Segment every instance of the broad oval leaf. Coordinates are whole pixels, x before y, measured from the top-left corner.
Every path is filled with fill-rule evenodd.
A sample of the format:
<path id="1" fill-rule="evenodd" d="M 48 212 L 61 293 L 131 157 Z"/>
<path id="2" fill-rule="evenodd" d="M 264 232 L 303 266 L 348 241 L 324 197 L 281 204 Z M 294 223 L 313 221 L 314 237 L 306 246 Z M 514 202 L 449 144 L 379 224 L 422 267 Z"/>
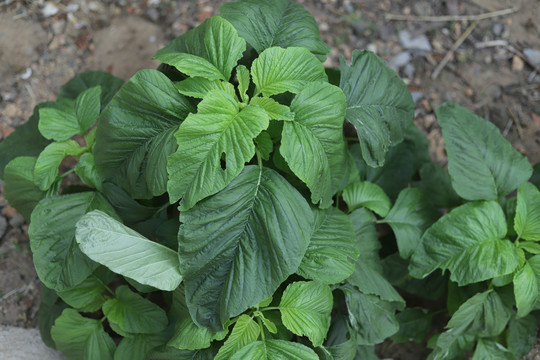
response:
<path id="1" fill-rule="evenodd" d="M 261 94 L 267 97 L 285 92 L 297 93 L 301 90 L 310 82 L 325 82 L 327 78 L 324 68 L 317 58 L 306 49 L 298 47 L 292 47 L 285 49 L 278 47 L 272 47 L 263 51 L 258 58 L 254 60 L 251 69 L 251 73 L 253 81 L 256 86 L 256 95 Z"/>
<path id="2" fill-rule="evenodd" d="M 98 264 L 89 259 L 80 249 L 75 240 L 75 225 L 84 214 L 95 209 L 99 209 L 113 215 L 114 211 L 111 206 L 100 193 L 93 192 L 84 192 L 75 194 L 49 197 L 40 201 L 32 213 L 29 230 L 30 244 L 34 258 L 34 264 L 38 275 L 45 286 L 57 290 L 63 290 L 74 287 L 83 281 L 97 268 Z"/>
<path id="3" fill-rule="evenodd" d="M 45 138 L 57 141 L 63 141 L 67 140 L 76 134 L 83 133 L 78 124 L 75 112 L 75 100 L 64 98 L 60 98 L 56 103 L 49 103 L 39 109 L 39 122 L 38 126 L 40 132 Z"/>
<path id="4" fill-rule="evenodd" d="M 173 135 L 179 125 L 193 109 L 189 102 L 176 90 L 172 82 L 161 73 L 154 70 L 141 70 L 134 75 L 122 88 L 111 101 L 102 113 L 96 136 L 94 151 L 96 168 L 104 181 L 110 181 L 122 187 L 134 198 L 142 199 L 160 195 L 166 191 L 167 175 L 166 170 L 167 156 L 175 151 L 177 146 Z"/>
<path id="5" fill-rule="evenodd" d="M 332 203 L 332 197 L 341 182 L 338 175 L 343 172 L 343 163 L 347 158 L 346 145 L 343 134 L 343 126 L 346 103 L 344 94 L 338 87 L 325 83 L 313 83 L 308 85 L 298 93 L 289 107 L 294 114 L 294 121 L 284 123 L 283 128 L 280 152 L 293 172 L 311 189 L 311 201 L 316 204 L 320 202 L 321 208 L 328 208 Z"/>
<path id="6" fill-rule="evenodd" d="M 386 63 L 372 52 L 354 50 L 352 56 L 351 65 L 346 65 L 344 58 L 340 60 L 341 74 L 340 87 L 346 95 L 347 101 L 346 120 L 353 124 L 356 129 L 363 158 L 370 167 L 379 167 L 383 165 L 388 148 L 402 141 L 405 128 L 412 123 L 414 115 L 414 103 L 407 87 L 394 71 L 387 67 Z"/>
<path id="7" fill-rule="evenodd" d="M 123 338 L 118 345 L 114 355 L 114 360 L 146 360 L 152 358 L 147 356 L 153 349 L 165 343 L 167 339 L 167 335 L 163 336 L 162 332 L 157 334 L 134 334 Z M 178 357 L 174 360 L 181 360 Z"/>
<path id="8" fill-rule="evenodd" d="M 506 219 L 500 205 L 494 201 L 484 201 L 468 203 L 459 207 L 442 217 L 425 232 L 411 259 L 410 270 L 412 275 L 416 277 L 425 277 L 437 268 L 450 270 L 452 280 L 457 282 L 460 286 L 493 278 L 513 272 L 517 268 L 519 260 L 514 244 L 507 240 L 503 239 L 507 231 Z"/>
<path id="9" fill-rule="evenodd" d="M 312 281 L 310 282 L 295 282 L 289 285 L 283 293 L 279 307 L 283 323 L 290 331 L 300 336 L 307 336 L 315 347 L 322 345 L 330 326 L 330 315 L 333 305 L 333 301 L 332 292 L 330 286 Z"/>
<path id="10" fill-rule="evenodd" d="M 56 292 L 63 301 L 69 305 L 82 312 L 94 312 L 100 309 L 103 304 L 106 300 L 105 296 L 103 294 L 106 288 L 102 281 L 95 276 L 91 275 L 81 283 L 72 288 L 59 291 Z"/>
<path id="11" fill-rule="evenodd" d="M 332 207 L 326 210 L 314 209 L 315 226 L 310 241 L 308 248 L 297 271 L 298 274 L 306 278 L 318 281 L 327 284 L 333 284 L 338 283 L 346 279 L 353 273 L 356 261 L 360 255 L 360 251 L 353 227 L 349 217 L 339 210 Z"/>
<path id="12" fill-rule="evenodd" d="M 99 85 L 101 89 L 100 98 L 100 105 L 102 110 L 107 105 L 114 95 L 120 88 L 123 84 L 124 80 L 114 76 L 107 72 L 103 71 L 88 71 L 77 74 L 65 84 L 61 88 L 58 94 L 58 99 L 64 98 L 73 99 L 75 100 L 81 93 L 88 89 Z"/>
<path id="13" fill-rule="evenodd" d="M 275 46 L 286 48 L 293 46 L 304 47 L 318 57 L 320 61 L 324 61 L 330 49 L 321 39 L 317 24 L 312 15 L 299 4 L 289 0 L 275 0 L 270 3 L 256 0 L 242 0 L 223 4 L 219 10 L 219 14 L 230 22 L 238 31 L 239 35 L 247 41 L 259 54 L 266 49 Z"/>
<path id="14" fill-rule="evenodd" d="M 230 360 L 281 360 L 285 359 L 290 360 L 319 360 L 319 358 L 313 350 L 304 345 L 283 340 L 266 340 L 254 342 L 244 347 L 230 358 Z"/>
<path id="15" fill-rule="evenodd" d="M 306 200 L 283 178 L 273 170 L 248 165 L 238 177 L 219 193 L 199 203 L 189 211 L 180 213 L 181 227 L 179 233 L 179 253 L 182 272 L 185 282 L 187 303 L 193 319 L 198 324 L 219 332 L 230 317 L 237 315 L 271 295 L 286 278 L 297 270 L 307 248 L 313 223 L 313 215 Z"/>
<path id="16" fill-rule="evenodd" d="M 245 165 L 255 154 L 255 147 L 253 140 L 260 132 L 268 127 L 269 120 L 265 112 L 257 106 L 249 105 L 241 109 L 237 100 L 232 96 L 224 92 L 215 90 L 208 93 L 206 97 L 198 104 L 198 113 L 189 115 L 179 128 L 175 135 L 178 145 L 177 151 L 169 157 L 167 168 L 169 173 L 168 191 L 172 203 L 182 197 L 182 210 L 188 210 L 200 200 L 223 189 L 241 172 Z"/>
<path id="17" fill-rule="evenodd" d="M 357 262 L 354 273 L 346 281 L 355 286 L 364 294 L 377 296 L 382 300 L 392 303 L 397 308 L 401 310 L 405 307 L 405 301 L 394 288 L 388 280 L 376 269 L 362 259 Z"/>
<path id="18" fill-rule="evenodd" d="M 54 142 L 46 146 L 37 159 L 34 169 L 34 181 L 39 188 L 44 191 L 48 190 L 56 180 L 59 173 L 59 167 L 63 159 L 68 155 L 75 156 L 80 154 L 87 150 L 86 148 L 81 148 L 77 142 L 73 140 L 67 140 L 60 142 Z"/>
<path id="19" fill-rule="evenodd" d="M 536 304 L 540 298 L 540 283 L 538 283 L 538 278 L 540 274 L 536 275 L 534 270 L 528 262 L 525 262 L 524 266 L 518 271 L 514 275 L 513 279 L 515 299 L 517 308 L 517 317 L 520 318 L 525 316 L 535 309 Z"/>
<path id="20" fill-rule="evenodd" d="M 255 97 L 250 100 L 250 104 L 257 105 L 264 109 L 270 119 L 275 120 L 294 121 L 294 115 L 289 107 L 285 105 L 279 103 L 273 99 L 268 97 Z"/>
<path id="21" fill-rule="evenodd" d="M 106 301 L 103 305 L 103 312 L 109 321 L 114 323 L 123 331 L 129 333 L 142 333 L 149 334 L 156 333 L 165 329 L 168 324 L 167 316 L 164 310 L 149 300 L 130 290 L 128 286 L 124 285 L 117 288 L 115 292 L 115 297 Z"/>
<path id="22" fill-rule="evenodd" d="M 83 182 L 88 185 L 97 188 L 100 192 L 102 189 L 102 184 L 96 169 L 95 164 L 94 156 L 92 152 L 87 152 L 82 154 L 74 169 L 76 173 Z"/>
<path id="23" fill-rule="evenodd" d="M 117 273 L 133 279 L 142 284 L 151 286 L 166 291 L 172 291 L 179 285 L 182 279 L 179 269 L 178 257 L 176 252 L 164 246 L 147 239 L 101 211 L 96 210 L 89 213 L 77 222 L 76 231 L 76 239 L 82 251 L 90 258 Z"/>
<path id="24" fill-rule="evenodd" d="M 471 360 L 513 360 L 514 358 L 511 352 L 499 343 L 495 341 L 486 339 L 480 339 L 476 347 L 475 351 Z"/>
<path id="25" fill-rule="evenodd" d="M 234 87 L 231 83 L 219 80 L 209 80 L 205 78 L 199 77 L 191 77 L 175 84 L 176 89 L 183 95 L 201 99 L 205 97 L 207 93 L 213 90 L 221 90 L 227 93 L 233 97 L 236 96 Z"/>
<path id="26" fill-rule="evenodd" d="M 96 122 L 100 113 L 101 106 L 100 105 L 101 88 L 100 85 L 89 88 L 78 95 L 75 102 L 75 113 L 80 130 L 80 134 L 86 133 Z"/>
<path id="27" fill-rule="evenodd" d="M 238 318 L 230 335 L 220 349 L 214 360 L 225 360 L 230 359 L 232 355 L 245 346 L 256 341 L 259 337 L 261 329 L 259 325 L 253 317 L 243 314 Z"/>
<path id="28" fill-rule="evenodd" d="M 343 190 L 343 198 L 349 209 L 349 213 L 359 208 L 364 207 L 369 209 L 381 216 L 384 217 L 388 214 L 391 206 L 390 200 L 383 190 L 377 185 L 367 181 L 363 182 L 355 182 Z"/>
<path id="29" fill-rule="evenodd" d="M 540 241 L 540 192 L 532 183 L 525 183 L 518 188 L 516 213 L 514 221 L 514 227 L 518 236 L 524 239 L 534 241 Z"/>
<path id="30" fill-rule="evenodd" d="M 64 309 L 59 318 L 57 318 L 51 330 L 51 334 L 57 349 L 61 351 L 68 359 L 89 359 L 112 360 L 116 349 L 116 345 L 112 338 L 106 333 L 100 320 L 82 317 L 75 309 Z"/>
<path id="31" fill-rule="evenodd" d="M 529 353 L 534 344 L 536 339 L 537 321 L 533 314 L 531 314 L 521 319 L 512 318 L 509 323 L 506 333 L 506 342 L 510 351 L 514 354 L 515 358 L 521 358 Z"/>
<path id="32" fill-rule="evenodd" d="M 232 70 L 236 65 L 246 48 L 246 44 L 245 40 L 239 37 L 237 31 L 229 22 L 222 18 L 217 16 L 213 16 L 205 20 L 202 24 L 171 41 L 165 48 L 161 49 L 155 54 L 154 59 L 161 61 L 174 66 L 182 72 L 190 76 L 194 76 L 205 77 L 209 79 L 221 79 L 227 81 L 230 79 Z"/>
<path id="33" fill-rule="evenodd" d="M 446 103 L 436 109 L 438 121 L 442 128 L 442 132 L 448 155 L 448 167 L 454 189 L 463 198 L 469 200 L 496 200 L 500 197 L 506 195 L 528 180 L 532 173 L 532 168 L 526 157 L 522 156 L 501 134 L 495 125 L 479 117 L 467 109 L 452 103 Z"/>

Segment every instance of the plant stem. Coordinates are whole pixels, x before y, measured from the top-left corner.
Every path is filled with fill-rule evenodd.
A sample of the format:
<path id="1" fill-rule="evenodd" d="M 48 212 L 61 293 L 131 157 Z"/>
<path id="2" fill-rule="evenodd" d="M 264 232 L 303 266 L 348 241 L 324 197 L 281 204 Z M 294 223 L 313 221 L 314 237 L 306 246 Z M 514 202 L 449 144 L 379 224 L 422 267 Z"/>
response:
<path id="1" fill-rule="evenodd" d="M 264 327 L 260 318 L 258 316 L 257 318 L 257 322 L 259 325 L 261 332 L 261 336 L 263 341 L 265 341 Z"/>

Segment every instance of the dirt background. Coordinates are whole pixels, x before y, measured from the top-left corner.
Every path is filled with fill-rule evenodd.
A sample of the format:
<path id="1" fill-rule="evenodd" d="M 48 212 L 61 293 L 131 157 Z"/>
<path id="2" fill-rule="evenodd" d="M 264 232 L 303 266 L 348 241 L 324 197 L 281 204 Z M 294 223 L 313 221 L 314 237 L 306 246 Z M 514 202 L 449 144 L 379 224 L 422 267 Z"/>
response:
<path id="1" fill-rule="evenodd" d="M 444 1 L 380 0 L 297 0 L 314 15 L 320 27 L 323 39 L 333 48 L 326 66 L 338 66 L 340 53 L 349 61 L 353 49 L 370 49 L 386 60 L 400 74 L 411 90 L 416 103 L 416 123 L 428 137 L 432 159 L 444 165 L 446 160 L 441 134 L 433 110 L 444 101 L 452 101 L 468 108 L 497 125 L 505 137 L 534 164 L 540 161 L 540 0 L 448 0 Z M 28 119 L 34 106 L 43 101 L 54 100 L 61 85 L 78 72 L 86 70 L 103 70 L 126 79 L 142 68 L 155 68 L 158 64 L 151 60 L 153 53 L 173 38 L 192 28 L 211 15 L 216 15 L 221 1 L 120 0 L 26 1 L 0 0 L 0 141 Z M 0 182 L 0 324 L 30 328 L 36 326 L 36 315 L 39 304 L 40 284 L 33 267 L 24 220 L 4 199 Z M 386 343 L 383 350 L 384 357 L 396 359 L 419 359 L 419 353 L 402 346 L 397 349 Z M 511 13 L 478 21 L 463 20 L 463 16 L 481 14 L 506 9 Z M 457 16 L 450 21 L 430 21 L 432 16 Z M 540 360 L 539 343 L 527 358 Z M 404 16 L 407 20 L 389 20 L 389 14 Z M 448 61 L 440 71 L 436 69 L 447 57 Z M 462 44 L 455 49 L 455 44 L 462 40 Z"/>

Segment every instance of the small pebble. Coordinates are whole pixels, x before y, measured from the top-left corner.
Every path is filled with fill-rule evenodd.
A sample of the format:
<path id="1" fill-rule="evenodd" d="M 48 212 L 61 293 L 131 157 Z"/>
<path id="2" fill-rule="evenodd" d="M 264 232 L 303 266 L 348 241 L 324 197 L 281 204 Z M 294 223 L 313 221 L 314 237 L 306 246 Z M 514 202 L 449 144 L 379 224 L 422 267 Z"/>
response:
<path id="1" fill-rule="evenodd" d="M 406 64 L 403 70 L 403 72 L 406 78 L 413 78 L 416 70 L 414 65 L 411 64 L 411 63 L 407 63 L 409 64 Z"/>
<path id="2" fill-rule="evenodd" d="M 52 3 L 50 2 L 46 2 L 45 5 L 41 11 L 43 16 L 45 17 L 49 17 L 54 15 L 58 13 L 59 11 L 58 7 Z"/>
<path id="3" fill-rule="evenodd" d="M 527 48 L 528 49 L 524 49 L 523 52 L 528 61 L 536 66 L 539 66 L 540 64 L 540 50 L 538 50 Z"/>
<path id="4" fill-rule="evenodd" d="M 423 93 L 419 91 L 411 91 L 411 93 L 414 103 L 418 102 L 419 100 L 423 98 Z"/>
<path id="5" fill-rule="evenodd" d="M 6 231 L 7 227 L 7 222 L 5 218 L 1 216 L 0 217 L 0 238 L 2 238 Z"/>
<path id="6" fill-rule="evenodd" d="M 426 35 L 422 34 L 414 37 L 409 30 L 404 29 L 399 32 L 398 36 L 401 44 L 403 48 L 413 50 L 417 50 L 430 52 L 432 51 L 432 47 Z"/>
<path id="7" fill-rule="evenodd" d="M 494 24 L 492 28 L 492 31 L 494 35 L 499 36 L 501 35 L 504 29 L 504 26 L 502 24 L 498 23 L 496 24 Z"/>
<path id="8" fill-rule="evenodd" d="M 518 72 L 522 71 L 524 67 L 524 63 L 522 59 L 519 56 L 515 55 L 512 59 L 512 71 L 517 72 Z"/>
<path id="9" fill-rule="evenodd" d="M 66 21 L 64 20 L 60 20 L 53 22 L 51 25 L 52 32 L 56 35 L 62 34 L 64 32 L 66 25 Z"/>
<path id="10" fill-rule="evenodd" d="M 25 223 L 25 219 L 24 218 L 20 213 L 17 213 L 10 219 L 9 224 L 14 228 L 16 228 L 21 226 Z"/>
<path id="11" fill-rule="evenodd" d="M 396 71 L 400 68 L 408 64 L 412 58 L 410 53 L 406 51 L 405 51 L 391 57 L 388 61 L 388 66 L 394 70 Z"/>

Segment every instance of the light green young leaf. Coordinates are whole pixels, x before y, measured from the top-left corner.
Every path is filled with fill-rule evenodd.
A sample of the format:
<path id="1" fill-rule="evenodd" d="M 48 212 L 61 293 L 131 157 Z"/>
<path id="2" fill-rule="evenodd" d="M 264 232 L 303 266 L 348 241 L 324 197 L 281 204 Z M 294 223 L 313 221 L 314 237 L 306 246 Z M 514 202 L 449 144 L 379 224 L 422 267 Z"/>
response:
<path id="1" fill-rule="evenodd" d="M 233 24 L 241 37 L 245 39 L 259 54 L 268 48 L 278 46 L 284 48 L 295 46 L 306 48 L 314 54 L 322 63 L 331 49 L 321 40 L 318 27 L 312 15 L 299 4 L 289 0 L 276 0 L 271 2 L 266 2 L 254 0 L 241 0 L 241 1 L 225 3 L 219 8 L 219 14 Z"/>
<path id="2" fill-rule="evenodd" d="M 540 243 L 529 241 L 525 241 L 523 242 L 519 242 L 518 248 L 522 249 L 530 253 L 535 255 L 540 254 Z"/>
<path id="3" fill-rule="evenodd" d="M 283 324 L 292 332 L 300 336 L 307 336 L 315 347 L 322 345 L 330 326 L 330 315 L 333 305 L 333 301 L 332 292 L 329 286 L 313 281 L 308 282 L 295 282 L 289 285 L 283 293 L 279 308 L 282 318 Z"/>
<path id="4" fill-rule="evenodd" d="M 294 114 L 294 122 L 284 122 L 281 141 L 280 152 L 295 175 L 306 184 L 311 191 L 311 199 L 314 204 L 320 203 L 320 208 L 328 208 L 332 203 L 332 197 L 340 181 L 335 181 L 343 170 L 343 163 L 346 158 L 346 145 L 343 135 L 343 129 L 346 101 L 342 91 L 338 87 L 325 83 L 313 83 L 305 86 L 296 96 L 293 100 L 290 107 Z M 337 162 L 340 166 L 336 167 Z"/>
<path id="5" fill-rule="evenodd" d="M 96 188 L 101 191 L 102 189 L 102 184 L 96 169 L 95 164 L 94 157 L 93 153 L 87 152 L 80 157 L 78 162 L 74 169 L 76 173 L 85 184 L 92 186 Z"/>
<path id="6" fill-rule="evenodd" d="M 90 359 L 112 360 L 116 347 L 114 341 L 104 330 L 100 320 L 82 317 L 75 309 L 65 309 L 52 327 L 51 334 L 57 349 L 61 351 L 69 360 Z"/>
<path id="7" fill-rule="evenodd" d="M 85 134 L 96 122 L 99 115 L 101 106 L 100 102 L 101 90 L 101 86 L 98 85 L 87 89 L 78 95 L 75 101 L 75 114 L 79 125 L 80 133 L 78 134 Z"/>
<path id="8" fill-rule="evenodd" d="M 142 284 L 149 285 L 165 291 L 172 291 L 183 281 L 179 269 L 177 253 L 169 248 L 147 239 L 101 211 L 92 211 L 77 222 L 76 233 L 77 242 L 84 254 L 95 261 L 107 267 L 114 272 L 133 279 Z"/>
<path id="9" fill-rule="evenodd" d="M 76 134 L 83 133 L 79 126 L 75 112 L 75 99 L 60 98 L 54 103 L 49 103 L 45 106 L 39 108 L 39 121 L 38 128 L 42 135 L 47 139 L 58 141 L 64 141 L 69 139 Z"/>
<path id="10" fill-rule="evenodd" d="M 115 290 L 115 297 L 106 301 L 103 306 L 103 312 L 109 321 L 116 324 L 122 331 L 129 333 L 137 333 L 150 334 L 159 332 L 165 329 L 168 324 L 168 320 L 165 311 L 155 304 L 136 293 L 130 290 L 128 286 L 122 285 Z"/>
<path id="11" fill-rule="evenodd" d="M 495 341 L 484 339 L 480 339 L 473 355 L 472 360 L 513 360 L 514 358 L 511 352 L 500 344 Z"/>
<path id="12" fill-rule="evenodd" d="M 255 94 L 262 94 L 267 97 L 285 92 L 299 93 L 309 82 L 325 82 L 327 78 L 324 68 L 318 59 L 305 48 L 297 47 L 290 47 L 286 49 L 279 47 L 272 47 L 263 51 L 258 58 L 254 60 L 251 69 L 251 73 L 253 81 L 256 86 Z"/>
<path id="13" fill-rule="evenodd" d="M 278 331 L 276 326 L 275 323 L 265 317 L 263 313 L 260 311 L 254 311 L 254 316 L 261 320 L 263 324 L 266 328 L 271 334 L 277 334 Z"/>
<path id="14" fill-rule="evenodd" d="M 236 96 L 235 90 L 233 85 L 227 82 L 220 80 L 210 80 L 205 78 L 199 77 L 191 77 L 179 82 L 174 85 L 179 92 L 183 95 L 192 97 L 197 98 L 204 98 L 209 91 L 216 90 L 220 90 L 225 92 L 234 97 Z"/>
<path id="15" fill-rule="evenodd" d="M 394 205 L 388 213 L 384 220 L 392 229 L 395 234 L 400 256 L 406 259 L 410 257 L 420 242 L 423 234 L 426 229 L 438 219 L 439 215 L 436 209 L 431 206 L 427 197 L 421 190 L 413 188 L 407 188 L 401 191 Z"/>
<path id="16" fill-rule="evenodd" d="M 94 192 L 83 192 L 74 194 L 50 197 L 42 199 L 32 213 L 30 226 L 28 231 L 30 239 L 30 244 L 34 258 L 34 264 L 38 275 L 45 286 L 58 291 L 71 288 L 79 284 L 84 280 L 99 266 L 83 254 L 75 240 L 75 226 L 78 220 L 86 213 L 95 209 L 99 209 L 113 215 L 114 211 L 110 205 L 101 194 Z"/>
<path id="17" fill-rule="evenodd" d="M 230 317 L 236 316 L 271 295 L 286 278 L 297 270 L 307 248 L 313 225 L 313 215 L 308 204 L 298 191 L 274 170 L 248 165 L 240 175 L 223 190 L 217 194 L 200 202 L 189 211 L 180 213 L 179 252 L 181 268 L 185 283 L 187 303 L 192 317 L 197 324 L 218 332 Z"/>
<path id="18" fill-rule="evenodd" d="M 229 360 L 281 360 L 285 359 L 290 360 L 319 360 L 319 358 L 313 350 L 304 345 L 283 340 L 265 340 L 263 341 L 256 341 L 244 347 L 233 355 Z"/>
<path id="19" fill-rule="evenodd" d="M 181 208 L 185 211 L 194 206 L 198 201 L 223 189 L 241 172 L 245 165 L 255 154 L 255 147 L 253 140 L 260 132 L 268 127 L 269 120 L 265 112 L 258 106 L 249 105 L 240 110 L 238 100 L 223 91 L 212 91 L 198 104 L 198 113 L 189 115 L 179 128 L 175 135 L 178 146 L 177 151 L 169 157 L 167 167 L 170 177 L 167 185 L 171 203 L 182 198 Z"/>
<path id="20" fill-rule="evenodd" d="M 355 235 L 353 226 L 348 216 L 336 208 L 332 207 L 326 210 L 314 209 L 315 226 L 310 241 L 308 248 L 297 271 L 298 274 L 306 278 L 318 281 L 327 284 L 333 284 L 338 283 L 346 279 L 353 273 L 356 261 L 360 255 L 359 242 Z"/>
<path id="21" fill-rule="evenodd" d="M 4 174 L 5 196 L 10 205 L 23 215 L 28 223 L 33 210 L 41 199 L 46 195 L 46 192 L 40 190 L 34 182 L 34 169 L 37 157 L 22 156 L 16 158 L 9 162 L 5 168 Z"/>
<path id="22" fill-rule="evenodd" d="M 259 151 L 261 155 L 262 159 L 268 161 L 273 150 L 273 142 L 268 132 L 264 131 L 262 131 L 254 140 L 256 147 Z"/>
<path id="23" fill-rule="evenodd" d="M 48 145 L 41 153 L 37 159 L 34 169 L 34 182 L 41 190 L 45 191 L 49 189 L 56 180 L 59 173 L 59 167 L 63 159 L 67 156 L 77 156 L 88 149 L 80 147 L 76 141 L 71 140 L 67 140 L 62 142 L 54 142 Z"/>
<path id="24" fill-rule="evenodd" d="M 66 303 L 81 312 L 93 312 L 99 310 L 106 300 L 105 296 L 103 294 L 105 287 L 103 283 L 95 276 L 91 275 L 81 283 L 72 288 L 57 291 L 58 296 Z"/>
<path id="25" fill-rule="evenodd" d="M 185 97 L 178 93 L 173 84 L 166 76 L 155 70 L 141 70 L 132 77 L 113 98 L 101 115 L 94 152 L 96 167 L 104 182 L 108 181 L 120 186 L 133 198 L 143 199 L 161 195 L 166 191 L 167 176 L 166 169 L 168 155 L 174 152 L 177 146 L 174 137 L 174 133 L 182 121 L 194 109 Z"/>
<path id="26" fill-rule="evenodd" d="M 387 215 L 391 207 L 390 199 L 378 185 L 368 182 L 355 182 L 344 189 L 342 196 L 348 207 L 350 212 L 362 207 L 368 208 L 384 218 Z"/>
<path id="27" fill-rule="evenodd" d="M 493 278 L 513 272 L 517 268 L 519 260 L 515 246 L 512 242 L 503 239 L 507 232 L 506 219 L 500 206 L 496 201 L 470 202 L 456 208 L 442 217 L 425 232 L 420 243 L 412 256 L 410 267 L 411 275 L 422 278 L 428 275 L 437 268 L 451 270 L 450 278 L 461 286 Z"/>
<path id="28" fill-rule="evenodd" d="M 190 76 L 206 77 L 211 80 L 220 79 L 227 81 L 230 79 L 232 70 L 236 65 L 246 48 L 246 44 L 245 40 L 239 37 L 237 31 L 229 22 L 222 18 L 217 16 L 213 16 L 205 20 L 202 24 L 171 41 L 165 48 L 161 49 L 155 54 L 154 59 L 164 62 L 175 67 L 182 72 Z"/>
<path id="29" fill-rule="evenodd" d="M 402 141 L 405 128 L 412 123 L 414 115 L 414 103 L 407 87 L 394 71 L 389 68 L 383 60 L 370 51 L 362 51 L 354 50 L 350 66 L 346 64 L 343 57 L 340 61 L 341 75 L 340 86 L 347 98 L 347 107 L 346 120 L 353 124 L 356 128 L 363 157 L 368 166 L 379 167 L 383 165 L 388 149 Z"/>
<path id="30" fill-rule="evenodd" d="M 250 74 L 248 69 L 243 65 L 238 65 L 236 68 L 236 74 L 238 82 L 238 88 L 241 98 L 242 102 L 247 102 L 249 99 L 248 95 L 247 97 L 247 92 L 249 87 L 250 81 Z"/>
<path id="31" fill-rule="evenodd" d="M 514 149 L 493 124 L 464 108 L 452 103 L 445 103 L 437 109 L 437 116 L 445 142 L 448 155 L 448 167 L 454 189 L 463 198 L 469 200 L 495 200 L 506 195 L 528 180 L 532 173 L 532 168 L 527 159 Z"/>
<path id="32" fill-rule="evenodd" d="M 537 321 L 533 314 L 528 315 L 528 316 L 518 319 L 514 317 L 510 320 L 506 334 L 506 342 L 509 350 L 511 351 L 515 358 L 521 358 L 529 353 L 534 345 L 536 338 Z"/>
<path id="33" fill-rule="evenodd" d="M 294 121 L 294 113 L 292 113 L 290 108 L 287 106 L 279 103 L 273 99 L 268 97 L 255 97 L 250 100 L 250 104 L 257 105 L 263 108 L 266 112 L 268 116 L 271 120 L 275 120 Z"/>
<path id="34" fill-rule="evenodd" d="M 517 317 L 520 318 L 525 316 L 535 309 L 536 304 L 540 298 L 540 284 L 537 278 L 540 274 L 535 274 L 535 272 L 528 262 L 525 262 L 524 266 L 514 274 L 513 280 L 514 288 L 514 293 L 517 309 Z"/>
<path id="35" fill-rule="evenodd" d="M 243 314 L 238 318 L 230 335 L 221 348 L 215 358 L 215 360 L 225 360 L 230 359 L 232 355 L 245 346 L 254 342 L 258 339 L 261 329 L 253 317 Z"/>
<path id="36" fill-rule="evenodd" d="M 519 187 L 517 197 L 517 204 L 516 213 L 514 221 L 514 227 L 518 236 L 524 239 L 534 241 L 540 241 L 540 192 L 532 183 L 525 183 Z"/>
<path id="37" fill-rule="evenodd" d="M 4 170 L 9 162 L 18 157 L 27 156 L 29 157 L 38 156 L 45 146 L 49 144 L 51 140 L 48 140 L 42 136 L 38 129 L 39 117 L 39 108 L 46 107 L 54 103 L 41 103 L 34 107 L 33 113 L 27 122 L 18 127 L 13 133 L 3 139 L 0 143 L 0 179 L 4 179 Z M 24 146 L 19 145 L 24 144 Z"/>

